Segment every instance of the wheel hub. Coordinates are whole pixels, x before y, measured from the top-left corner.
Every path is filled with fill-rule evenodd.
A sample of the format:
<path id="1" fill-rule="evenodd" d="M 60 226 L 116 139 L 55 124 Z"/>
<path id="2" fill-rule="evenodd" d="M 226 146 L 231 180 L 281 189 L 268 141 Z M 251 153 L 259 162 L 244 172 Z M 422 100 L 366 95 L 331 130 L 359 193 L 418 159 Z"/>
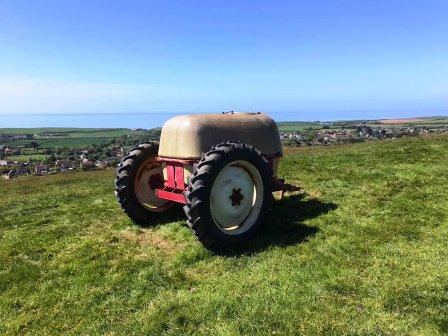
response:
<path id="1" fill-rule="evenodd" d="M 241 201 L 244 199 L 244 195 L 241 192 L 241 188 L 236 189 L 234 188 L 233 187 L 232 193 L 229 197 L 232 203 L 232 206 L 237 206 L 241 205 Z"/>
<path id="2" fill-rule="evenodd" d="M 158 198 L 155 194 L 155 189 L 161 185 L 163 185 L 163 175 L 162 166 L 152 158 L 149 158 L 140 165 L 134 183 L 135 194 L 140 204 L 148 210 L 155 212 L 161 212 L 172 206 L 172 205 L 169 201 Z"/>
<path id="3" fill-rule="evenodd" d="M 261 176 L 253 165 L 246 161 L 235 161 L 222 169 L 216 178 L 213 184 L 210 196 L 210 207 L 211 213 L 215 222 L 219 228 L 229 234 L 238 234 L 250 228 L 256 220 L 262 203 L 263 188 Z"/>
<path id="4" fill-rule="evenodd" d="M 162 188 L 163 187 L 163 183 L 164 181 L 162 175 L 159 173 L 157 173 L 150 176 L 148 181 L 150 188 L 154 190 L 158 188 Z"/>

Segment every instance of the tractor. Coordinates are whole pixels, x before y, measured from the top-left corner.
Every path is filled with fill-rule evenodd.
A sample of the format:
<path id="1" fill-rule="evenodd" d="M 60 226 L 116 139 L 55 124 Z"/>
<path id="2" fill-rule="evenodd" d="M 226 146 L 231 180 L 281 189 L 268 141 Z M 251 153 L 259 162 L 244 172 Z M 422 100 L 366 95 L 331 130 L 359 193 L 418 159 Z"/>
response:
<path id="1" fill-rule="evenodd" d="M 146 225 L 157 222 L 157 215 L 172 208 L 177 203 L 182 204 L 187 218 L 187 223 L 198 239 L 207 248 L 213 250 L 222 249 L 248 240 L 262 225 L 268 214 L 274 191 L 293 191 L 299 188 L 285 183 L 283 179 L 276 178 L 279 160 L 282 156 L 282 148 L 278 130 L 275 121 L 264 113 L 253 113 L 231 112 L 220 114 L 204 114 L 177 116 L 166 121 L 161 130 L 160 142 L 153 141 L 141 144 L 133 148 L 118 167 L 115 194 L 122 209 L 135 222 L 142 223 Z"/>

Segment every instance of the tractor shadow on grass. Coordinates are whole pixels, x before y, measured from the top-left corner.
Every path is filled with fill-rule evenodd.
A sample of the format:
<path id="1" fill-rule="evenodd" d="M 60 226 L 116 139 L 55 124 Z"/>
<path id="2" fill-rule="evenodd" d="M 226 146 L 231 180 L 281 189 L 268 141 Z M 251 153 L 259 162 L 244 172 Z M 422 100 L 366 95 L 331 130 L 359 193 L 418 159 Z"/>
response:
<path id="1" fill-rule="evenodd" d="M 185 221 L 185 214 L 180 204 L 175 204 L 172 208 L 164 212 L 156 213 L 151 217 L 151 221 L 149 223 L 141 222 L 133 222 L 138 226 L 142 228 L 148 228 L 166 224 L 179 221 Z"/>
<path id="2" fill-rule="evenodd" d="M 303 221 L 318 217 L 336 209 L 337 205 L 334 203 L 326 203 L 322 202 L 316 198 L 309 198 L 305 199 L 308 194 L 302 193 L 284 197 L 282 200 L 276 200 L 272 206 L 272 213 L 266 221 L 264 226 L 251 240 L 229 250 L 223 251 L 219 254 L 228 256 L 249 255 L 254 254 L 275 246 L 280 247 L 285 247 L 304 242 L 313 236 L 318 232 L 318 227 L 308 226 L 302 223 Z"/>

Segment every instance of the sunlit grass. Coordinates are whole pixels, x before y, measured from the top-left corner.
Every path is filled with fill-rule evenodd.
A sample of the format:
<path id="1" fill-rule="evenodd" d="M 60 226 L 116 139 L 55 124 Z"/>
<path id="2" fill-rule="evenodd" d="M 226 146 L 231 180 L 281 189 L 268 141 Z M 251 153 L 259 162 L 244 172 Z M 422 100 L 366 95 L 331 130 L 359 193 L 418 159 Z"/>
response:
<path id="1" fill-rule="evenodd" d="M 286 149 L 279 175 L 303 187 L 303 191 L 276 202 L 267 225 L 252 242 L 221 255 L 211 254 L 199 244 L 186 226 L 181 211 L 163 217 L 163 224 L 151 228 L 137 227 L 119 210 L 113 195 L 114 171 L 110 170 L 0 181 L 0 335 L 70 334 L 149 335 L 167 334 L 186 335 L 283 334 L 374 335 L 441 335 L 448 332 L 448 192 L 448 137 L 413 138 L 325 148 L 321 147 Z"/>

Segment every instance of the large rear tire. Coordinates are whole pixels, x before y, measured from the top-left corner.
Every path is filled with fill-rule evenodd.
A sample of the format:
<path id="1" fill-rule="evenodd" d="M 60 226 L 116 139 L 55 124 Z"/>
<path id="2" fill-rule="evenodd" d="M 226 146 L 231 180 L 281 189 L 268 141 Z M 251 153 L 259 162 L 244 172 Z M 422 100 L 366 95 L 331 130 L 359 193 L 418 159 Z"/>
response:
<path id="1" fill-rule="evenodd" d="M 228 141 L 215 146 L 210 151 L 206 153 L 195 168 L 194 175 L 190 180 L 188 188 L 185 193 L 187 203 L 184 209 L 187 216 L 187 222 L 201 243 L 211 250 L 218 250 L 248 240 L 262 225 L 268 213 L 272 195 L 271 186 L 272 172 L 267 161 L 260 152 L 250 145 L 234 141 Z"/>
<path id="2" fill-rule="evenodd" d="M 159 143 L 155 141 L 148 143 L 143 143 L 133 148 L 123 160 L 118 169 L 115 185 L 116 187 L 115 194 L 119 204 L 125 213 L 135 222 L 141 224 L 148 225 L 152 224 L 154 213 L 165 211 L 171 208 L 175 203 L 158 198 L 155 194 L 155 189 L 163 186 L 163 173 L 161 163 L 155 160 L 157 156 L 158 152 Z"/>

